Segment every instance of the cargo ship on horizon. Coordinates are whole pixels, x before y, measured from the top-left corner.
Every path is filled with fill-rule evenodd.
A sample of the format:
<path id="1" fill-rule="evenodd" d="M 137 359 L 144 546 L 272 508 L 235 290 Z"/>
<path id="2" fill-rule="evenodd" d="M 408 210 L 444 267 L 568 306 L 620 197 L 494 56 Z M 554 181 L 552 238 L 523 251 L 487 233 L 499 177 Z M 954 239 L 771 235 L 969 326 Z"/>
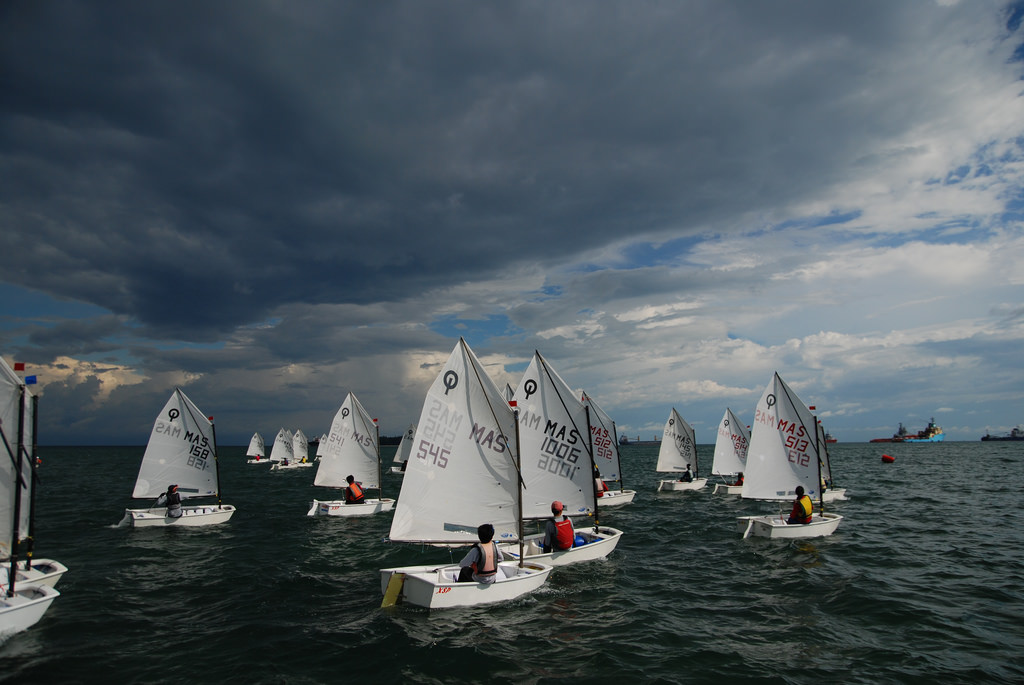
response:
<path id="1" fill-rule="evenodd" d="M 892 442 L 920 443 L 927 442 L 940 442 L 944 440 L 944 434 L 942 428 L 936 425 L 932 417 L 926 428 L 916 434 L 909 434 L 904 426 L 900 422 L 898 430 L 891 438 L 879 438 L 870 440 L 871 443 Z"/>

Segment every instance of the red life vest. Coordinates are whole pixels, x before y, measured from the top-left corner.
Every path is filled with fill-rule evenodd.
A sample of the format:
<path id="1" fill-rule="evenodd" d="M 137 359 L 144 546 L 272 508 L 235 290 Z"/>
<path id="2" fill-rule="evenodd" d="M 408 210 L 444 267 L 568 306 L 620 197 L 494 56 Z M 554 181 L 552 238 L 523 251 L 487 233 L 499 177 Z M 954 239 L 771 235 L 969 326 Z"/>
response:
<path id="1" fill-rule="evenodd" d="M 357 482 L 354 482 L 346 488 L 346 502 L 351 503 L 362 503 L 364 500 L 364 494 L 360 486 Z"/>
<path id="2" fill-rule="evenodd" d="M 609 490 L 608 485 L 602 480 L 604 479 L 595 478 L 596 487 L 597 493 L 597 497 L 602 497 L 604 493 Z"/>
<path id="3" fill-rule="evenodd" d="M 556 530 L 554 544 L 554 548 L 563 550 L 572 548 L 574 543 L 575 535 L 571 520 L 566 517 L 561 521 L 555 521 L 555 526 Z"/>
<path id="4" fill-rule="evenodd" d="M 480 544 L 475 545 L 479 549 L 480 562 L 474 562 L 472 566 L 475 576 L 491 576 L 497 574 L 496 557 L 496 545 L 492 542 L 486 545 Z"/>

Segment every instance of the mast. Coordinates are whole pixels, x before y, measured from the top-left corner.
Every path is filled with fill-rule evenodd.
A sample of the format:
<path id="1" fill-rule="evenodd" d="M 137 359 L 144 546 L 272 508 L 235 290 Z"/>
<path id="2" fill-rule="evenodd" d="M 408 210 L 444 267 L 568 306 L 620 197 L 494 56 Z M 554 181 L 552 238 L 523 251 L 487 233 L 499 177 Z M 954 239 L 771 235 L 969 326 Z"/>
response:
<path id="1" fill-rule="evenodd" d="M 30 395 L 32 408 L 32 431 L 31 450 L 29 454 L 29 467 L 31 471 L 31 483 L 28 536 L 26 554 L 26 570 L 30 570 L 34 552 L 34 535 L 36 500 L 36 491 L 38 483 L 38 477 L 37 473 L 38 467 L 37 451 L 38 395 Z"/>
<path id="2" fill-rule="evenodd" d="M 625 486 L 623 477 L 622 458 L 621 452 L 619 451 L 619 447 L 616 424 L 613 419 L 612 424 L 613 445 L 618 459 L 619 482 L 620 490 L 625 490 Z"/>
<path id="3" fill-rule="evenodd" d="M 594 528 L 596 533 L 599 524 L 598 515 L 598 507 L 597 486 L 595 473 L 597 470 L 596 464 L 594 459 L 593 440 L 590 421 L 590 407 L 588 402 L 584 407 L 587 424 L 587 430 L 590 460 L 592 468 L 590 481 L 593 494 L 594 510 Z"/>
<path id="4" fill-rule="evenodd" d="M 8 578 L 8 597 L 13 597 L 15 593 L 15 586 L 17 571 L 18 554 L 20 542 L 20 525 L 22 494 L 22 455 L 24 436 L 24 406 L 25 387 L 22 383 L 19 387 L 19 419 L 14 453 L 15 461 L 15 474 L 13 486 L 14 500 L 11 549 L 10 554 L 10 568 Z"/>
<path id="5" fill-rule="evenodd" d="M 217 457 L 217 452 L 215 426 L 213 421 L 213 417 L 208 417 L 210 422 L 213 440 L 213 453 L 217 483 L 217 501 L 218 509 L 222 509 L 222 497 L 219 473 L 219 461 Z"/>
<path id="6" fill-rule="evenodd" d="M 519 411 L 517 407 L 513 412 L 515 431 L 516 457 L 516 465 L 518 485 L 517 489 L 519 556 L 519 566 L 523 568 L 524 562 L 524 535 L 523 502 L 522 493 L 524 485 L 524 481 L 522 476 L 521 463 L 519 420 Z"/>
<path id="7" fill-rule="evenodd" d="M 378 487 L 379 495 L 379 499 L 383 500 L 383 484 L 381 460 L 380 449 L 380 432 L 379 425 L 375 419 L 374 424 L 376 432 L 376 444 L 378 479 L 379 489 Z"/>

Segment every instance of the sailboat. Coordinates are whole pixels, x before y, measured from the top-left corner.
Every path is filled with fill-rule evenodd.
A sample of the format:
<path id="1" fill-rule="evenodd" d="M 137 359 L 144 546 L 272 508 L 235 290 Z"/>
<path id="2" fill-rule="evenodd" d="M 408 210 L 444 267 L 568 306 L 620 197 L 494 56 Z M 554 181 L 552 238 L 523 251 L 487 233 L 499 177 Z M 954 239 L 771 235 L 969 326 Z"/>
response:
<path id="1" fill-rule="evenodd" d="M 656 467 L 656 472 L 684 474 L 689 466 L 692 472 L 692 481 L 685 482 L 680 480 L 660 480 L 658 491 L 698 490 L 705 487 L 708 478 L 698 478 L 699 471 L 694 430 L 680 415 L 675 408 L 672 408 L 666 423 L 660 445 L 658 461 Z"/>
<path id="2" fill-rule="evenodd" d="M 228 521 L 235 511 L 235 507 L 221 503 L 214 423 L 177 387 L 155 421 L 140 467 L 132 496 L 136 499 L 154 499 L 165 493 L 169 485 L 176 484 L 182 500 L 201 497 L 215 497 L 216 503 L 181 507 L 181 516 L 168 517 L 165 505 L 155 505 L 145 509 L 126 509 L 121 525 L 129 524 L 135 527 L 170 526 L 200 526 L 216 524 Z"/>
<path id="3" fill-rule="evenodd" d="M 365 489 L 382 490 L 382 485 L 378 426 L 353 393 L 349 393 L 334 418 L 326 446 L 315 476 L 314 485 L 335 488 L 346 488 L 349 475 Z M 396 500 L 380 497 L 375 499 L 367 498 L 362 503 L 354 504 L 342 500 L 323 501 L 314 499 L 307 515 L 350 516 L 369 515 L 393 509 Z"/>
<path id="4" fill-rule="evenodd" d="M 313 465 L 308 458 L 308 440 L 301 429 L 297 429 L 292 438 L 293 448 L 294 465 L 298 467 L 309 467 Z"/>
<path id="5" fill-rule="evenodd" d="M 315 452 L 315 461 L 320 461 L 323 455 L 326 448 L 327 434 L 321 434 L 321 435 L 317 443 L 317 448 Z"/>
<path id="6" fill-rule="evenodd" d="M 59 565 L 60 573 L 46 572 L 31 559 L 33 516 L 32 508 L 35 488 L 35 433 L 36 399 L 4 359 L 0 358 L 0 440 L 2 444 L 0 458 L 0 629 L 0 636 L 24 631 L 37 623 L 60 594 L 53 586 L 67 568 L 48 559 L 39 561 Z M 24 543 L 28 549 L 25 560 L 19 560 Z"/>
<path id="7" fill-rule="evenodd" d="M 551 517 L 551 503 L 557 500 L 563 503 L 563 513 L 570 517 L 593 517 L 593 524 L 576 528 L 576 535 L 584 541 L 569 549 L 544 553 L 542 549 L 543 533 L 524 537 L 524 558 L 556 566 L 603 558 L 615 550 L 623 531 L 598 524 L 598 503 L 589 405 L 584 404 L 543 357 L 537 351 L 523 376 L 513 399 L 519 413 L 520 446 L 523 454 L 533 455 L 522 463 L 522 475 L 524 483 L 523 518 L 546 522 Z M 503 544 L 503 553 L 516 555 L 512 545 Z"/>
<path id="8" fill-rule="evenodd" d="M 750 535 L 773 538 L 805 538 L 831 535 L 844 517 L 824 511 L 821 496 L 821 457 L 824 447 L 823 432 L 818 432 L 816 419 L 807 407 L 776 372 L 757 404 L 747 455 L 745 477 L 742 492 L 742 498 L 787 502 L 795 499 L 795 487 L 802 486 L 807 496 L 818 500 L 819 510 L 808 524 L 786 524 L 787 516 L 783 511 L 777 516 L 746 516 L 738 518 L 738 527 L 744 538 Z"/>
<path id="9" fill-rule="evenodd" d="M 477 526 L 490 522 L 495 530 L 495 541 L 512 541 L 522 539 L 522 510 L 517 417 L 464 339 L 460 339 L 427 393 L 416 430 L 414 457 L 410 459 L 390 529 L 390 540 L 441 546 L 466 546 L 478 543 Z M 400 601 L 430 609 L 490 604 L 520 597 L 541 587 L 553 568 L 549 565 L 521 560 L 500 562 L 494 583 L 458 582 L 459 565 L 434 564 L 381 569 L 380 575 L 385 607 Z"/>
<path id="10" fill-rule="evenodd" d="M 598 490 L 597 495 L 602 507 L 617 506 L 632 503 L 637 491 L 623 489 L 618 438 L 615 423 L 593 398 L 584 391 L 581 399 L 590 409 L 590 417 L 595 466 L 597 470 L 595 477 L 605 484 L 618 482 L 619 489 Z"/>
<path id="11" fill-rule="evenodd" d="M 293 441 L 291 432 L 282 427 L 276 436 L 269 459 L 272 463 L 271 470 L 276 470 L 282 466 L 287 466 L 294 462 L 293 445 Z"/>
<path id="12" fill-rule="evenodd" d="M 416 424 L 410 424 L 403 436 L 394 457 L 395 466 L 390 469 L 391 473 L 404 474 L 411 453 L 415 438 Z"/>
<path id="13" fill-rule="evenodd" d="M 250 441 L 246 454 L 249 458 L 246 463 L 253 464 L 259 464 L 268 463 L 268 460 L 264 458 L 265 454 L 265 446 L 263 437 L 259 432 L 255 432 Z"/>
<path id="14" fill-rule="evenodd" d="M 750 436 L 749 432 L 743 423 L 728 407 L 719 425 L 714 453 L 711 474 L 721 476 L 730 475 L 735 478 L 744 471 Z M 741 494 L 743 484 L 721 483 L 716 483 L 713 493 Z"/>

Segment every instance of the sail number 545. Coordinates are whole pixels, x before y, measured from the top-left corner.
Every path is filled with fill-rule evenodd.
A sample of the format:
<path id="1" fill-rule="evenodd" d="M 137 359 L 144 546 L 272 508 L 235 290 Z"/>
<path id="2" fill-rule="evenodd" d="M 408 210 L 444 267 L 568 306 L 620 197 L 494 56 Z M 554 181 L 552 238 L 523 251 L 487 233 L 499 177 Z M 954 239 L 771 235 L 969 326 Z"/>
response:
<path id="1" fill-rule="evenodd" d="M 425 440 L 421 440 L 417 452 L 417 457 L 424 460 L 428 460 L 428 456 L 432 458 L 432 463 L 442 468 L 446 468 L 448 461 L 448 457 L 450 454 L 450 450 L 441 448 Z"/>

